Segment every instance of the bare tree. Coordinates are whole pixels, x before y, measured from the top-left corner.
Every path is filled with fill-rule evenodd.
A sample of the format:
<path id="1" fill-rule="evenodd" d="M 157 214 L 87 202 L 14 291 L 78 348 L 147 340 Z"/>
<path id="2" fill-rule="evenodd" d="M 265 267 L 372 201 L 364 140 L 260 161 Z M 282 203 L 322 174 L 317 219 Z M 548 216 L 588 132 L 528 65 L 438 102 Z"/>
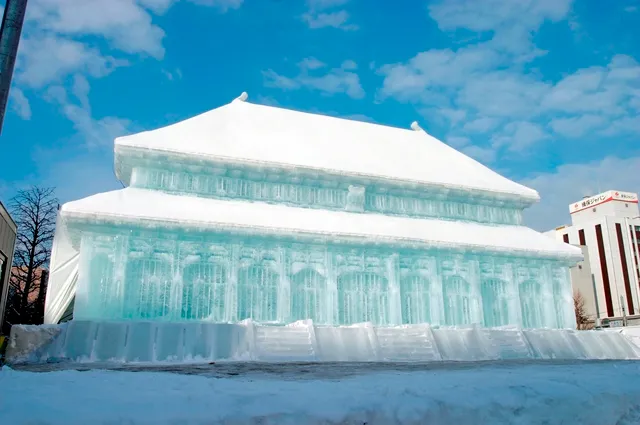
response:
<path id="1" fill-rule="evenodd" d="M 59 203 L 54 193 L 54 188 L 31 187 L 30 189 L 19 191 L 9 204 L 18 228 L 13 265 L 11 272 L 10 285 L 6 319 L 7 325 L 16 324 L 35 324 L 42 323 L 44 311 L 44 304 L 49 263 Z"/>
<path id="2" fill-rule="evenodd" d="M 577 328 L 578 330 L 582 330 L 591 329 L 593 325 L 586 312 L 585 303 L 584 297 L 582 295 L 579 291 L 575 291 L 573 295 L 574 306 Z"/>

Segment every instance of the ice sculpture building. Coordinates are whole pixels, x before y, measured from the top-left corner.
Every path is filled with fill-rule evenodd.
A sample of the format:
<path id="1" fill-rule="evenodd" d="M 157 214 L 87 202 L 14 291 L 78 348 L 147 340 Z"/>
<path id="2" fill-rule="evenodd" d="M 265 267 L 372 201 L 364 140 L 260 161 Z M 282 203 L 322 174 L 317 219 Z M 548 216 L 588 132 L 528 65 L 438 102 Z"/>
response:
<path id="1" fill-rule="evenodd" d="M 249 318 L 257 322 L 282 324 L 309 318 L 317 324 L 338 325 L 368 322 L 381 326 L 407 324 L 505 326 L 568 328 L 575 325 L 568 267 L 583 257 L 579 249 L 553 240 L 522 225 L 522 210 L 538 200 L 538 193 L 505 178 L 427 134 L 415 122 L 408 130 L 248 103 L 244 94 L 229 104 L 168 127 L 115 139 L 115 171 L 125 188 L 70 202 L 62 206 L 54 246 L 46 307 L 46 323 L 58 323 L 72 307 L 75 320 L 124 320 L 234 322 Z"/>

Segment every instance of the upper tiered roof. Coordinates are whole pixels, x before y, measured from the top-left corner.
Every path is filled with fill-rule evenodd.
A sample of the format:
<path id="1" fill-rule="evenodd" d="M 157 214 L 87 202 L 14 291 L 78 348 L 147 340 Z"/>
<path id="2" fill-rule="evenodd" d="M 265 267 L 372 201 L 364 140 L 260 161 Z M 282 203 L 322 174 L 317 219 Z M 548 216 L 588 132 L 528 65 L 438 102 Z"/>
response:
<path id="1" fill-rule="evenodd" d="M 536 191 L 516 183 L 500 175 L 428 134 L 414 123 L 411 130 L 249 103 L 244 95 L 228 104 L 184 121 L 163 128 L 118 138 L 115 142 L 117 176 L 128 185 L 130 170 L 122 161 L 127 155 L 127 149 L 179 154 L 200 158 L 246 165 L 256 165 L 269 168 L 297 169 L 345 175 L 351 177 L 377 179 L 468 191 L 478 191 L 512 195 L 525 201 L 534 202 L 540 199 Z"/>

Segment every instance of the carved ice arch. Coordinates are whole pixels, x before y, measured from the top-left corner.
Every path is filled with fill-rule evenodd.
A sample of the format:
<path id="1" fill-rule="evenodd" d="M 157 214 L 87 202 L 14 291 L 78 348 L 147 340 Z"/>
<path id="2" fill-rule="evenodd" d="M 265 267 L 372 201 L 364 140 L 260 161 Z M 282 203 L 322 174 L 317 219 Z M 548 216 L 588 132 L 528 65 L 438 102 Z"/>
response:
<path id="1" fill-rule="evenodd" d="M 279 275 L 277 271 L 265 264 L 255 264 L 238 269 L 237 297 L 238 301 L 238 319 L 242 320 L 250 318 L 256 321 L 263 322 L 276 322 L 278 319 L 278 301 Z"/>
<path id="2" fill-rule="evenodd" d="M 129 255 L 126 272 L 124 297 L 125 309 L 128 318 L 139 319 L 168 319 L 171 312 L 171 294 L 173 279 L 173 256 L 167 253 L 152 252 L 148 253 L 140 252 L 134 252 Z"/>
<path id="3" fill-rule="evenodd" d="M 99 237 L 85 237 L 82 243 L 91 246 L 87 248 L 83 246 L 85 256 L 88 256 L 88 263 L 86 275 L 82 277 L 88 289 L 88 301 L 86 307 L 86 313 L 93 315 L 111 317 L 117 315 L 119 311 L 114 311 L 112 302 L 115 276 L 116 253 L 114 247 L 110 244 L 106 244 L 101 241 Z"/>
<path id="4" fill-rule="evenodd" d="M 432 305 L 434 297 L 438 295 L 434 289 L 433 274 L 435 273 L 436 263 L 434 258 L 422 256 L 408 256 L 400 259 L 399 282 L 399 292 L 401 312 L 401 319 L 403 324 L 432 323 L 434 318 Z"/>
<path id="5" fill-rule="evenodd" d="M 291 277 L 291 318 L 293 321 L 298 320 L 311 319 L 315 322 L 320 323 L 326 323 L 328 319 L 326 317 L 327 278 L 312 267 L 306 267 L 298 270 Z"/>
<path id="6" fill-rule="evenodd" d="M 519 284 L 520 301 L 522 318 L 522 328 L 532 328 L 541 327 L 544 322 L 544 316 L 541 302 L 542 296 L 542 289 L 541 284 L 536 280 L 530 278 Z"/>
<path id="7" fill-rule="evenodd" d="M 510 313 L 509 302 L 509 293 L 508 282 L 501 279 L 494 278 L 482 279 L 481 286 L 482 307 L 483 315 L 483 322 L 486 327 L 494 327 L 503 326 L 509 324 L 509 317 Z"/>
<path id="8" fill-rule="evenodd" d="M 181 308 L 180 312 L 182 320 L 205 320 L 217 322 L 223 322 L 225 318 L 225 300 L 228 282 L 228 271 L 226 265 L 221 261 L 206 259 L 200 257 L 195 261 L 187 262 L 182 269 L 182 279 Z"/>
<path id="9" fill-rule="evenodd" d="M 443 290 L 444 320 L 446 325 L 462 325 L 472 323 L 471 309 L 472 297 L 472 288 L 470 283 L 458 275 L 453 275 L 443 279 Z"/>
<path id="10" fill-rule="evenodd" d="M 569 272 L 568 268 L 558 267 L 554 267 L 551 272 L 554 309 L 558 328 L 575 328 L 576 325 L 575 320 L 573 294 Z"/>
<path id="11" fill-rule="evenodd" d="M 349 271 L 339 275 L 337 284 L 338 290 L 338 315 L 340 324 L 351 324 L 363 322 L 370 322 L 380 325 L 388 324 L 390 316 L 389 307 L 389 284 L 388 280 L 384 275 L 370 271 Z"/>

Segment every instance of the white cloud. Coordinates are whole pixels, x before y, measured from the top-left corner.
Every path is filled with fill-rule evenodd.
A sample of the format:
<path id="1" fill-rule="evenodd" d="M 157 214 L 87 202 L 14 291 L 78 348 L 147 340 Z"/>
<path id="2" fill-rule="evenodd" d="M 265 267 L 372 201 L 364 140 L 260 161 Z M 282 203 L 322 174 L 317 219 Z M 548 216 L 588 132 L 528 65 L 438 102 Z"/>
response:
<path id="1" fill-rule="evenodd" d="M 73 80 L 72 91 L 74 95 L 81 105 L 85 110 L 90 110 L 89 101 L 89 94 L 90 88 L 88 80 L 84 76 L 80 74 L 76 74 Z"/>
<path id="2" fill-rule="evenodd" d="M 31 0 L 28 6 L 25 26 L 17 60 L 15 81 L 20 91 L 22 87 L 43 90 L 48 94 L 47 99 L 55 99 L 46 88 L 51 85 L 69 85 L 68 77 L 73 75 L 70 89 L 77 94 L 84 93 L 79 99 L 84 110 L 88 111 L 89 78 L 101 78 L 113 72 L 117 67 L 129 65 L 135 56 L 150 56 L 161 60 L 164 56 L 163 38 L 165 32 L 153 22 L 155 14 L 163 14 L 179 0 Z M 242 0 L 184 0 L 191 3 L 216 8 L 223 12 L 240 7 Z M 182 73 L 178 70 L 166 76 L 171 79 L 180 77 Z M 29 100 L 21 97 L 17 101 L 24 105 Z M 30 110 L 23 107 L 21 111 L 24 116 Z M 107 41 L 107 46 L 103 45 L 102 41 Z"/>
<path id="3" fill-rule="evenodd" d="M 610 189 L 627 191 L 636 193 L 640 192 L 640 157 L 636 156 L 628 158 L 608 157 L 604 159 L 584 164 L 566 164 L 549 173 L 543 173 L 523 180 L 520 182 L 539 191 L 541 198 L 540 203 L 525 211 L 525 224 L 539 230 L 547 230 L 552 229 L 559 225 L 570 223 L 568 206 L 573 202 L 580 199 L 584 196 L 593 195 Z"/>
<path id="4" fill-rule="evenodd" d="M 460 136 L 450 136 L 446 138 L 447 144 L 448 144 L 454 148 L 459 149 L 460 149 L 466 146 L 470 145 L 471 141 L 468 137 Z"/>
<path id="5" fill-rule="evenodd" d="M 380 71 L 385 77 L 381 91 L 383 95 L 409 100 L 418 100 L 424 97 L 424 91 L 459 87 L 467 81 L 492 69 L 504 61 L 503 57 L 497 52 L 484 45 L 480 45 L 453 51 L 449 49 L 439 50 L 431 50 L 419 53 L 405 63 L 381 66 Z"/>
<path id="6" fill-rule="evenodd" d="M 537 70 L 527 71 L 528 63 L 544 53 L 533 44 L 533 36 L 543 22 L 560 20 L 568 16 L 572 0 L 489 0 L 485 3 L 466 0 L 450 0 L 432 3 L 429 7 L 430 16 L 446 31 L 464 29 L 488 34 L 469 40 L 456 49 L 433 49 L 420 52 L 403 62 L 379 66 L 378 71 L 384 78 L 379 94 L 382 99 L 392 97 L 398 101 L 414 103 L 420 111 L 431 116 L 438 114 L 448 120 L 450 136 L 477 138 L 468 150 L 485 161 L 503 153 L 512 157 L 554 137 L 632 136 L 640 127 L 640 64 L 628 55 L 615 55 L 606 66 L 596 66 L 578 70 L 555 82 L 543 79 Z M 480 136 L 490 132 L 493 136 L 491 146 L 486 145 Z"/>
<path id="7" fill-rule="evenodd" d="M 9 101 L 12 108 L 22 119 L 27 120 L 31 119 L 32 113 L 30 104 L 27 98 L 24 93 L 21 89 L 17 87 L 10 88 L 10 96 Z"/>
<path id="8" fill-rule="evenodd" d="M 346 60 L 341 64 L 341 68 L 347 70 L 354 70 L 358 68 L 357 64 L 355 61 L 351 60 Z"/>
<path id="9" fill-rule="evenodd" d="M 492 139 L 493 143 L 493 147 L 498 147 L 506 145 L 509 150 L 514 151 L 523 151 L 541 140 L 548 138 L 549 136 L 541 127 L 540 125 L 526 121 L 517 121 L 506 124 L 501 132 Z"/>
<path id="10" fill-rule="evenodd" d="M 348 22 L 350 17 L 349 13 L 343 9 L 336 10 L 335 8 L 346 4 L 349 0 L 307 0 L 308 10 L 302 15 L 302 19 L 310 29 L 318 29 L 327 27 L 331 27 L 349 31 L 357 30 L 358 26 Z"/>
<path id="11" fill-rule="evenodd" d="M 359 29 L 357 25 L 346 23 L 349 19 L 349 13 L 344 10 L 335 12 L 325 13 L 310 12 L 303 14 L 302 18 L 307 24 L 310 29 L 316 29 L 328 27 L 332 27 L 348 31 Z"/>
<path id="12" fill-rule="evenodd" d="M 557 133 L 565 137 L 574 138 L 578 138 L 591 133 L 595 129 L 604 126 L 608 121 L 602 116 L 590 114 L 568 118 L 560 118 L 551 120 L 549 124 L 552 129 Z"/>
<path id="13" fill-rule="evenodd" d="M 283 90 L 295 90 L 301 88 L 301 83 L 294 78 L 283 76 L 270 69 L 263 72 L 263 76 L 265 80 L 265 86 L 270 87 L 274 87 L 279 88 Z"/>
<path id="14" fill-rule="evenodd" d="M 145 8 L 146 8 L 157 14 L 162 14 L 166 12 L 173 4 L 176 0 L 138 0 L 138 3 Z"/>
<path id="15" fill-rule="evenodd" d="M 475 145 L 469 145 L 461 149 L 461 152 L 473 158 L 482 163 L 487 164 L 494 162 L 496 158 L 496 151 L 490 148 L 486 148 Z"/>
<path id="16" fill-rule="evenodd" d="M 58 152 L 58 147 L 43 149 L 35 145 L 31 151 L 36 167 L 34 173 L 21 182 L 12 182 L 13 189 L 27 183 L 34 185 L 45 179 L 48 185 L 59 186 L 58 194 L 64 201 L 119 187 L 113 175 L 111 155 L 114 138 L 131 132 L 135 128 L 129 120 L 115 116 L 95 117 L 90 102 L 91 81 L 108 75 L 118 67 L 131 65 L 141 58 L 150 57 L 162 60 L 165 52 L 163 44 L 164 32 L 156 22 L 156 16 L 167 12 L 178 0 L 30 0 L 17 59 L 14 86 L 11 91 L 11 106 L 21 116 L 27 118 L 32 114 L 25 92 L 32 96 L 40 95 L 46 100 L 58 106 L 62 115 L 72 122 L 76 133 L 65 146 L 66 152 Z M 182 0 L 183 2 L 212 7 L 222 12 L 240 7 L 243 0 Z M 182 72 L 178 69 L 168 73 L 167 78 L 180 78 Z M 47 169 L 37 170 L 37 164 L 47 163 Z"/>
<path id="17" fill-rule="evenodd" d="M 467 107 L 483 116 L 491 117 L 518 118 L 527 118 L 534 113 L 536 107 L 548 89 L 548 84 L 538 81 L 531 77 L 514 72 L 506 71 L 492 71 L 476 76 L 464 84 L 457 93 L 457 103 Z"/>
<path id="18" fill-rule="evenodd" d="M 612 122 L 608 123 L 608 127 L 600 131 L 599 134 L 604 136 L 611 137 L 630 134 L 637 137 L 640 133 L 640 116 L 636 115 L 632 115 L 614 119 Z"/>
<path id="19" fill-rule="evenodd" d="M 462 131 L 472 133 L 486 133 L 492 130 L 499 124 L 500 120 L 496 118 L 490 117 L 480 117 L 472 121 L 466 122 L 462 128 Z"/>
<path id="20" fill-rule="evenodd" d="M 197 5 L 200 5 L 212 7 L 216 8 L 223 12 L 225 12 L 231 9 L 238 9 L 243 4 L 243 0 L 188 0 Z"/>
<path id="21" fill-rule="evenodd" d="M 481 2 L 465 0 L 446 0 L 432 3 L 428 8 L 431 16 L 443 30 L 452 30 L 460 28 L 464 28 L 476 31 L 499 31 L 513 26 L 529 29 L 537 29 L 544 20 L 556 21 L 565 17 L 569 11 L 572 0 L 485 0 Z"/>
<path id="22" fill-rule="evenodd" d="M 181 69 L 177 68 L 173 71 L 174 72 L 165 69 L 161 70 L 162 74 L 170 81 L 178 80 L 182 79 L 182 73 Z"/>
<path id="23" fill-rule="evenodd" d="M 312 70 L 321 68 L 326 67 L 326 64 L 319 60 L 314 57 L 308 57 L 299 62 L 298 66 L 303 69 Z"/>
<path id="24" fill-rule="evenodd" d="M 37 31 L 44 31 L 60 35 L 74 37 L 83 37 L 89 35 L 97 36 L 106 40 L 117 50 L 131 54 L 144 54 L 159 59 L 164 57 L 165 51 L 162 43 L 165 33 L 159 26 L 153 23 L 153 14 L 164 14 L 177 0 L 59 0 L 31 0 L 27 9 L 27 36 L 31 27 L 36 27 Z M 223 11 L 240 7 L 242 0 L 188 0 L 192 3 L 217 8 Z"/>
<path id="25" fill-rule="evenodd" d="M 64 116 L 72 122 L 80 143 L 91 148 L 110 148 L 115 138 L 130 133 L 132 124 L 129 120 L 113 116 L 108 116 L 97 119 L 93 117 L 88 98 L 90 88 L 87 80 L 82 75 L 76 74 L 74 80 L 71 91 L 74 99 L 70 98 L 65 88 L 61 86 L 52 86 L 47 89 L 46 98 L 59 105 Z"/>
<path id="26" fill-rule="evenodd" d="M 103 56 L 98 49 L 90 47 L 83 43 L 50 34 L 27 38 L 21 41 L 19 53 L 19 63 L 17 64 L 16 83 L 34 88 L 41 88 L 47 84 L 59 82 L 71 73 L 82 72 L 94 77 L 103 77 L 113 71 L 116 67 L 126 65 L 126 61 L 116 59 L 110 56 Z"/>
<path id="27" fill-rule="evenodd" d="M 450 124 L 454 126 L 461 122 L 465 119 L 467 114 L 466 110 L 461 109 L 445 108 L 439 108 L 437 109 L 428 109 L 422 111 L 423 115 L 429 116 L 431 112 L 435 112 L 441 116 L 447 119 Z"/>
<path id="28" fill-rule="evenodd" d="M 350 0 L 307 0 L 307 4 L 309 8 L 317 10 L 323 10 L 329 8 L 341 6 L 346 4 Z"/>
<path id="29" fill-rule="evenodd" d="M 80 2 L 76 0 L 35 0 L 29 4 L 28 15 L 29 21 L 36 21 L 39 30 L 50 31 L 58 34 L 72 36 L 95 35 L 105 38 L 117 49 L 129 53 L 143 53 L 161 59 L 164 55 L 164 48 L 161 43 L 165 32 L 152 22 L 152 15 L 135 0 L 111 0 L 106 2 L 102 0 L 84 0 Z M 160 3 L 154 1 L 154 10 L 158 10 L 159 5 L 167 6 L 167 2 Z"/>
<path id="30" fill-rule="evenodd" d="M 348 70 L 357 68 L 357 64 L 352 61 L 345 61 L 340 68 L 326 69 L 325 64 L 314 58 L 308 58 L 299 63 L 300 71 L 298 75 L 291 77 L 284 76 L 270 69 L 263 72 L 266 86 L 279 88 L 283 90 L 294 90 L 305 88 L 319 91 L 324 94 L 331 95 L 339 93 L 343 93 L 352 98 L 362 98 L 366 95 L 362 87 L 357 73 Z"/>

